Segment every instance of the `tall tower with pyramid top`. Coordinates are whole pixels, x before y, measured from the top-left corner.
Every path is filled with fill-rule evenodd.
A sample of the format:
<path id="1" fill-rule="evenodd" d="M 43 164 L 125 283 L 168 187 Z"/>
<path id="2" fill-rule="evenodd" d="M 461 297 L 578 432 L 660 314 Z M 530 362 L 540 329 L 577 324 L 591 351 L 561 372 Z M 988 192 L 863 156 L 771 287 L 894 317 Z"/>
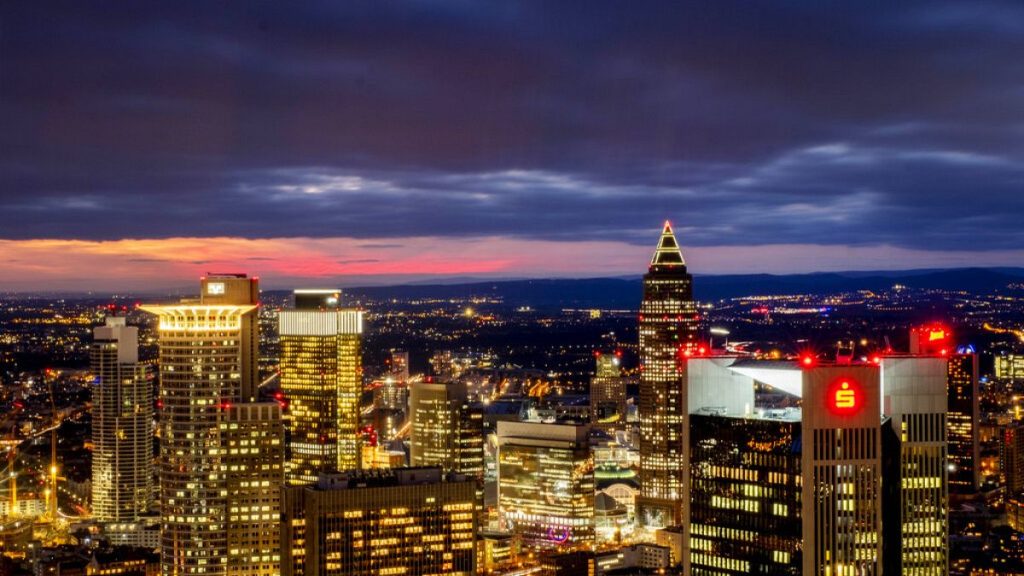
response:
<path id="1" fill-rule="evenodd" d="M 637 504 L 637 518 L 641 526 L 652 529 L 676 524 L 681 520 L 683 489 L 686 473 L 684 454 L 687 406 L 684 392 L 686 351 L 697 346 L 699 317 L 692 290 L 692 280 L 670 223 L 666 221 L 659 242 L 643 281 L 644 290 L 639 319 L 639 346 L 641 367 L 640 392 L 640 470 L 641 494 Z"/>

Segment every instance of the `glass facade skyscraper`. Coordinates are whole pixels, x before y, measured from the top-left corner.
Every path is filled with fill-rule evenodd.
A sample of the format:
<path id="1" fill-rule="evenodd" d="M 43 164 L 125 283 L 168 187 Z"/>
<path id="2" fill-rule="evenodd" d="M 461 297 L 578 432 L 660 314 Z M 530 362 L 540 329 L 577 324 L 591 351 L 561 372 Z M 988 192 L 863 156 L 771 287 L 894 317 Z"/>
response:
<path id="1" fill-rule="evenodd" d="M 688 360 L 686 397 L 690 408 L 688 456 L 690 475 L 682 525 L 684 573 L 698 575 L 723 574 L 807 574 L 821 576 L 876 574 L 943 574 L 948 570 L 948 487 L 946 475 L 945 397 L 946 361 L 941 357 L 881 357 L 878 364 L 798 366 L 795 362 L 755 360 L 718 356 Z M 786 407 L 761 406 L 755 388 L 769 388 L 788 399 Z"/>
<path id="2" fill-rule="evenodd" d="M 498 448 L 498 504 L 500 521 L 505 529 L 520 535 L 525 545 L 536 548 L 552 548 L 594 544 L 594 500 L 595 494 L 593 460 L 588 444 L 589 426 L 514 422 L 499 421 L 497 425 Z"/>
<path id="3" fill-rule="evenodd" d="M 978 355 L 974 353 L 957 353 L 949 356 L 947 389 L 949 462 L 949 477 L 950 491 L 957 493 L 972 493 L 977 491 L 980 486 L 980 439 L 978 427 L 980 420 Z"/>
<path id="4" fill-rule="evenodd" d="M 358 310 L 338 308 L 338 291 L 327 291 L 323 300 L 312 299 L 310 290 L 296 291 L 296 304 L 303 308 L 279 311 L 281 390 L 288 403 L 287 427 L 288 435 L 287 481 L 292 484 L 314 483 L 321 472 L 356 469 L 360 467 L 359 424 L 359 399 L 362 392 L 361 344 L 363 328 L 363 312 Z"/>
<path id="5" fill-rule="evenodd" d="M 801 428 L 799 411 L 775 417 L 728 418 L 704 414 L 691 414 L 691 478 L 690 525 L 691 571 L 692 575 L 753 574 L 800 575 L 802 568 L 803 527 L 802 523 Z"/>

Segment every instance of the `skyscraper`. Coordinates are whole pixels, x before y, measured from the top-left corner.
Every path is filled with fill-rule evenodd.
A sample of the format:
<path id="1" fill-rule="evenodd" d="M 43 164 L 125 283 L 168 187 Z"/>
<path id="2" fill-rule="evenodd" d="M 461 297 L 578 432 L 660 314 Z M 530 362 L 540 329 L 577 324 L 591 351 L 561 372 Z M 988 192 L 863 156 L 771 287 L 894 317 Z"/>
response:
<path id="1" fill-rule="evenodd" d="M 345 576 L 419 574 L 469 576 L 475 573 L 478 494 L 475 481 L 453 475 L 445 476 L 439 468 L 401 468 L 392 470 L 360 471 L 321 475 L 316 485 L 286 488 L 281 540 L 285 545 L 282 572 L 285 576 Z"/>
<path id="2" fill-rule="evenodd" d="M 940 324 L 929 324 L 912 329 L 910 335 L 910 353 L 947 357 L 947 421 L 949 488 L 951 493 L 969 494 L 977 491 L 980 486 L 980 439 L 978 426 L 980 421 L 979 359 L 973 348 L 969 346 L 961 346 L 954 352 L 953 336 L 949 328 Z"/>
<path id="3" fill-rule="evenodd" d="M 280 310 L 279 316 L 281 390 L 288 402 L 289 457 L 287 467 L 287 479 L 290 484 L 314 483 L 321 472 L 354 469 L 359 468 L 359 400 L 362 389 L 361 360 L 361 337 L 363 330 L 363 314 L 360 310 L 338 308 L 339 292 L 335 290 L 296 290 L 296 310 Z"/>
<path id="4" fill-rule="evenodd" d="M 978 355 L 972 351 L 949 355 L 947 388 L 948 403 L 949 484 L 951 492 L 962 493 L 974 493 L 980 488 L 980 439 L 978 427 L 980 420 L 980 407 Z"/>
<path id="5" fill-rule="evenodd" d="M 217 275 L 202 279 L 200 299 L 164 306 L 146 306 L 142 309 L 159 316 L 160 377 L 159 414 L 160 443 L 161 571 L 166 576 L 248 574 L 274 574 L 273 561 L 240 557 L 238 548 L 231 549 L 240 542 L 257 540 L 266 529 L 265 516 L 279 515 L 272 502 L 262 503 L 259 520 L 232 524 L 232 507 L 249 506 L 252 496 L 243 492 L 256 486 L 242 486 L 228 477 L 233 473 L 239 481 L 256 470 L 269 471 L 280 464 L 280 454 L 251 444 L 245 452 L 231 453 L 243 430 L 258 430 L 262 427 L 249 421 L 255 414 L 237 408 L 255 395 L 258 376 L 256 372 L 258 335 L 255 314 L 258 302 L 258 282 L 243 275 Z M 255 416 L 267 416 L 272 422 L 275 417 L 271 412 L 257 410 Z M 260 479 L 260 491 L 278 490 L 279 486 L 263 486 Z M 240 460 L 247 460 L 246 470 L 239 469 Z M 241 534 L 251 528 L 252 536 Z"/>
<path id="6" fill-rule="evenodd" d="M 415 466 L 438 466 L 447 471 L 453 471 L 476 476 L 482 476 L 483 460 L 483 443 L 482 412 L 472 410 L 468 402 L 465 383 L 417 382 L 411 385 L 410 400 L 411 429 L 410 446 L 410 465 Z"/>
<path id="7" fill-rule="evenodd" d="M 687 391 L 691 429 L 687 449 L 691 482 L 685 487 L 683 571 L 689 574 L 943 574 L 948 570 L 948 489 L 946 473 L 945 385 L 946 365 L 943 357 L 885 357 L 877 364 L 800 367 L 793 363 L 716 357 L 689 359 Z M 799 407 L 758 406 L 757 383 L 799 400 Z"/>
<path id="8" fill-rule="evenodd" d="M 666 222 L 659 243 L 643 281 L 644 290 L 639 319 L 639 343 L 641 371 L 640 386 L 640 471 L 641 495 L 637 503 L 640 525 L 654 528 L 677 524 L 681 518 L 680 506 L 686 474 L 684 457 L 686 406 L 683 396 L 686 351 L 696 347 L 699 318 L 692 291 L 692 281 L 670 223 Z"/>
<path id="9" fill-rule="evenodd" d="M 1018 497 L 1024 493 L 1024 426 L 1017 421 L 1000 430 L 1001 439 L 1000 450 L 1000 467 L 1005 478 L 1006 493 L 1007 497 Z"/>
<path id="10" fill-rule="evenodd" d="M 94 445 L 92 467 L 93 518 L 102 523 L 121 523 L 134 521 L 147 512 L 152 499 L 153 475 L 153 379 L 146 366 L 138 363 L 138 328 L 127 326 L 124 317 L 109 316 L 104 326 L 94 328 L 94 339 L 90 352 L 91 368 L 94 375 L 92 440 Z"/>
<path id="11" fill-rule="evenodd" d="M 228 513 L 227 518 L 228 574 L 241 576 L 255 576 L 281 574 L 280 532 L 281 488 L 284 484 L 284 433 L 280 405 L 275 402 L 257 403 L 241 403 L 227 407 L 227 419 L 221 423 L 224 459 L 222 464 L 227 476 Z"/>
<path id="12" fill-rule="evenodd" d="M 497 426 L 498 448 L 498 504 L 500 520 L 504 528 L 521 536 L 525 544 L 539 549 L 594 544 L 594 501 L 595 493 L 593 461 L 588 442 L 590 427 L 586 426 L 498 421 Z"/>

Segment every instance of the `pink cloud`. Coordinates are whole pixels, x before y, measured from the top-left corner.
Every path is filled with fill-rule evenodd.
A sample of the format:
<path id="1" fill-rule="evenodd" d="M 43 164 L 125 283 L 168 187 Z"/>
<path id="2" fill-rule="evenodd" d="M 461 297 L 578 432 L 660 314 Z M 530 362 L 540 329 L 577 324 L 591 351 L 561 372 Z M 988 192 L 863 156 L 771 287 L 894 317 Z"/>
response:
<path id="1" fill-rule="evenodd" d="M 336 238 L 282 238 L 264 239 L 220 238 L 127 239 L 114 241 L 59 240 L 0 240 L 0 290 L 156 291 L 189 285 L 205 272 L 246 272 L 261 277 L 264 287 L 281 288 L 304 284 L 346 285 L 384 283 L 456 276 L 486 277 L 592 277 L 643 274 L 654 246 L 640 246 L 610 241 L 565 242 L 494 237 L 452 238 L 428 237 L 372 239 Z M 691 271 L 698 274 L 765 273 L 1015 265 L 1024 260 L 1024 251 L 956 252 L 934 252 L 884 246 L 831 246 L 800 244 L 751 246 L 726 246 L 683 248 Z"/>

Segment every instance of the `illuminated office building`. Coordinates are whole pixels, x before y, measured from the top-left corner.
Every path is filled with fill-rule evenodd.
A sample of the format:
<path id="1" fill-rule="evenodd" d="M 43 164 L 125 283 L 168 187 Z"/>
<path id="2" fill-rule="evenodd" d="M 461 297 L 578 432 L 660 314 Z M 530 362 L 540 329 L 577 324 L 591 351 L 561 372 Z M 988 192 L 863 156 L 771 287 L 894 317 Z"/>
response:
<path id="1" fill-rule="evenodd" d="M 686 399 L 690 415 L 690 442 L 687 448 L 690 474 L 683 523 L 683 572 L 694 576 L 716 574 L 800 574 L 826 576 L 873 574 L 943 574 L 948 570 L 948 492 L 946 458 L 945 398 L 946 360 L 941 357 L 882 357 L 879 364 L 801 367 L 792 362 L 755 361 L 730 357 L 690 358 Z M 788 407 L 759 406 L 755 390 L 760 384 L 795 399 Z"/>
<path id="2" fill-rule="evenodd" d="M 640 524 L 650 528 L 664 527 L 678 523 L 686 473 L 684 457 L 686 406 L 682 398 L 685 371 L 684 352 L 696 346 L 698 329 L 698 313 L 692 292 L 692 280 L 670 224 L 666 222 L 659 243 L 643 281 L 644 291 L 639 318 L 639 346 L 641 370 L 640 387 L 640 470 L 641 496 L 637 502 Z"/>
<path id="3" fill-rule="evenodd" d="M 976 492 L 980 486 L 980 470 L 979 465 L 981 458 L 978 425 L 980 421 L 979 392 L 979 376 L 978 355 L 972 351 L 949 355 L 947 388 L 948 394 L 949 483 L 951 492 L 968 493 Z"/>
<path id="4" fill-rule="evenodd" d="M 147 512 L 152 501 L 153 477 L 153 379 L 148 367 L 138 363 L 138 328 L 127 326 L 124 317 L 110 316 L 104 325 L 94 329 L 94 338 L 90 352 L 91 368 L 94 378 L 92 405 L 92 438 L 94 447 L 92 461 L 92 517 L 99 523 L 122 523 L 135 521 Z"/>
<path id="5" fill-rule="evenodd" d="M 1000 467 L 1004 476 L 1007 497 L 1017 497 L 1024 493 L 1024 424 L 1014 423 L 1001 430 L 1000 457 Z"/>
<path id="6" fill-rule="evenodd" d="M 258 281 L 239 275 L 216 275 L 202 279 L 200 299 L 167 306 L 146 306 L 142 309 L 158 316 L 160 377 L 159 404 L 160 455 L 159 462 L 161 525 L 161 572 L 167 576 L 249 574 L 275 574 L 261 558 L 254 563 L 239 556 L 238 542 L 258 540 L 259 536 L 239 536 L 241 530 L 266 531 L 264 519 L 231 527 L 232 514 L 252 501 L 230 477 L 229 467 L 248 457 L 254 466 L 276 466 L 274 453 L 265 451 L 231 454 L 231 445 L 238 445 L 238 430 L 252 428 L 238 420 L 243 405 L 256 394 Z M 260 517 L 280 514 L 270 502 L 261 505 Z"/>
<path id="7" fill-rule="evenodd" d="M 361 353 L 361 340 L 363 329 L 363 311 L 338 308 L 339 295 L 337 290 L 296 290 L 296 309 L 279 311 L 280 371 L 281 390 L 288 402 L 287 426 L 289 434 L 288 448 L 287 479 L 290 484 L 314 483 L 321 472 L 355 469 L 360 466 L 359 420 L 360 416 L 359 398 L 362 392 Z"/>
<path id="8" fill-rule="evenodd" d="M 280 528 L 281 488 L 284 483 L 284 433 L 280 405 L 275 402 L 241 403 L 227 408 L 227 419 L 221 423 L 224 459 L 223 466 L 227 476 L 228 513 L 227 519 L 228 573 L 241 576 L 280 574 Z"/>
<path id="9" fill-rule="evenodd" d="M 1006 354 L 995 356 L 995 377 L 999 379 L 1010 380 L 1015 380 L 1024 379 L 1024 355 Z"/>
<path id="10" fill-rule="evenodd" d="M 282 572 L 285 576 L 333 576 L 396 575 L 469 576 L 476 573 L 476 510 L 478 506 L 476 481 L 460 476 L 445 476 L 439 468 L 401 468 L 389 470 L 323 474 L 314 486 L 294 486 L 286 488 L 281 540 L 285 545 Z"/>
<path id="11" fill-rule="evenodd" d="M 589 426 L 498 421 L 497 426 L 498 452 L 498 508 L 500 522 L 504 529 L 520 535 L 525 546 L 546 548 L 586 546 L 594 544 L 594 502 L 595 492 L 593 462 L 588 443 Z"/>
<path id="12" fill-rule="evenodd" d="M 437 466 L 446 471 L 453 471 L 480 477 L 483 471 L 483 414 L 481 410 L 474 410 L 468 403 L 465 383 L 418 382 L 411 385 L 410 400 L 411 431 L 410 442 L 410 465 L 415 466 Z"/>
<path id="13" fill-rule="evenodd" d="M 966 345 L 954 350 L 953 335 L 947 327 L 940 324 L 931 324 L 912 329 L 910 335 L 910 353 L 943 356 L 948 357 L 947 388 L 947 429 L 949 460 L 949 486 L 952 493 L 974 493 L 980 488 L 980 442 L 978 426 L 980 421 L 979 360 L 973 348 Z"/>
<path id="14" fill-rule="evenodd" d="M 626 387 L 629 379 L 622 376 L 619 354 L 599 354 L 596 358 L 596 372 L 590 383 L 590 420 L 592 427 L 605 430 L 622 429 L 625 425 L 627 406 L 627 396 Z"/>

